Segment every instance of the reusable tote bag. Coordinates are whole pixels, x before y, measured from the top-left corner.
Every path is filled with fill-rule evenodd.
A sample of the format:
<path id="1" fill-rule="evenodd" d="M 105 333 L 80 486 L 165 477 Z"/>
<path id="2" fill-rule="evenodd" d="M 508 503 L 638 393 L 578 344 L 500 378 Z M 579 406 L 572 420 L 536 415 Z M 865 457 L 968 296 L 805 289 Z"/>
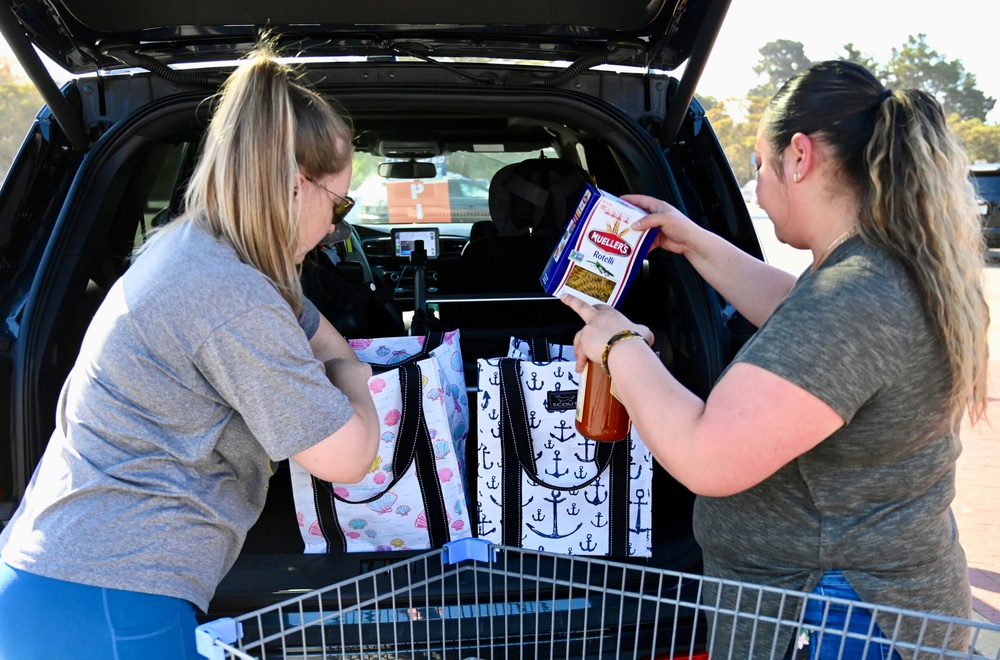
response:
<path id="1" fill-rule="evenodd" d="M 464 476 L 465 472 L 466 443 L 470 424 L 469 401 L 467 393 L 460 343 L 460 330 L 446 332 L 432 332 L 425 336 L 405 336 L 376 339 L 352 339 L 347 341 L 361 361 L 376 365 L 392 366 L 432 357 L 436 359 L 439 367 L 439 376 L 443 390 L 444 404 L 457 456 Z"/>
<path id="2" fill-rule="evenodd" d="M 636 435 L 618 442 L 595 442 L 580 435 L 575 428 L 575 404 L 579 378 L 570 362 L 534 362 L 514 357 L 478 360 L 480 403 L 478 435 L 478 536 L 498 543 L 568 554 L 575 554 L 647 557 L 651 555 L 650 503 L 652 476 L 652 456 Z"/>
<path id="3" fill-rule="evenodd" d="M 509 350 L 507 356 L 531 361 L 540 362 L 558 361 L 559 362 L 574 361 L 575 357 L 572 345 L 553 344 L 544 338 L 535 337 L 526 339 L 511 337 Z"/>
<path id="4" fill-rule="evenodd" d="M 447 407 L 455 403 L 447 397 L 441 375 L 445 370 L 437 356 L 457 353 L 457 334 L 448 345 L 439 335 L 428 339 L 407 337 L 373 341 L 385 346 L 410 346 L 416 339 L 423 345 L 404 358 L 405 347 L 382 352 L 386 360 L 396 360 L 392 365 L 373 365 L 374 374 L 368 384 L 379 415 L 381 443 L 378 454 L 367 476 L 358 484 L 336 484 L 317 479 L 291 460 L 292 488 L 299 526 L 307 553 L 386 551 L 438 548 L 448 541 L 471 536 L 462 466 L 452 436 Z M 441 345 L 450 347 L 434 354 Z"/>

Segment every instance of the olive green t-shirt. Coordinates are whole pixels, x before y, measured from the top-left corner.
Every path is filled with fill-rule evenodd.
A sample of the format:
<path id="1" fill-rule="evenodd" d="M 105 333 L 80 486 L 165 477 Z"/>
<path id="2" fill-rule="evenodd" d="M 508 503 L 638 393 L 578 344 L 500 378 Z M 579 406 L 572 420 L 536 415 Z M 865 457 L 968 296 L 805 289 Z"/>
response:
<path id="1" fill-rule="evenodd" d="M 805 274 L 734 360 L 759 366 L 812 393 L 835 409 L 846 422 L 842 428 L 758 485 L 728 498 L 698 497 L 695 507 L 695 534 L 704 551 L 706 575 L 811 592 L 825 570 L 840 570 L 864 602 L 967 618 L 970 614 L 970 592 L 965 558 L 950 509 L 955 489 L 955 468 L 961 445 L 948 403 L 951 382 L 943 348 L 934 331 L 911 276 L 899 260 L 855 237 L 841 245 L 815 272 Z M 748 634 L 739 633 L 732 658 L 758 657 L 758 648 L 750 655 Z M 878 616 L 878 624 L 890 638 L 896 624 L 894 616 Z M 900 630 L 899 640 L 916 640 L 921 631 L 907 625 Z M 927 644 L 943 630 L 934 625 L 923 634 Z M 786 649 L 792 631 L 786 629 L 776 643 Z M 952 642 L 961 646 L 965 637 L 952 631 Z M 729 630 L 716 632 L 716 640 L 729 640 Z"/>

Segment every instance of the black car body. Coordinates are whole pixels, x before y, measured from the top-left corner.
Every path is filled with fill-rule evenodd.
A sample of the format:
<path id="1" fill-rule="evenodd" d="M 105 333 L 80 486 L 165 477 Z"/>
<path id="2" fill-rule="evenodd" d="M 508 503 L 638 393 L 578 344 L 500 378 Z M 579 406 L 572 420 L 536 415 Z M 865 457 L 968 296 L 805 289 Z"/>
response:
<path id="1" fill-rule="evenodd" d="M 983 236 L 988 248 L 1000 248 L 1000 164 L 975 164 L 970 167 L 970 173 L 977 192 L 982 223 Z"/>
<path id="2" fill-rule="evenodd" d="M 348 110 L 356 126 L 358 158 L 430 160 L 442 154 L 482 154 L 484 144 L 503 157 L 495 166 L 544 154 L 581 163 L 610 194 L 643 193 L 663 198 L 752 255 L 762 254 L 737 182 L 693 91 L 728 7 L 728 0 L 689 0 L 541 3 L 378 2 L 121 3 L 108 0 L 19 0 L 0 7 L 0 29 L 46 99 L 0 189 L 0 397 L 5 422 L 0 433 L 0 523 L 10 519 L 52 431 L 59 390 L 77 355 L 87 323 L 113 282 L 127 269 L 146 231 L 179 209 L 181 194 L 220 81 L 266 26 L 290 52 L 300 53 L 304 79 Z M 349 254 L 333 245 L 338 277 L 359 287 L 380 288 L 403 319 L 427 298 L 444 324 L 462 328 L 465 361 L 501 354 L 511 334 L 542 334 L 568 342 L 579 322 L 556 302 L 540 300 L 539 265 L 514 252 L 487 263 L 464 263 L 461 255 L 476 226 L 468 221 L 435 222 L 441 234 L 440 255 L 414 284 L 413 264 L 392 254 L 388 238 L 392 223 L 353 217 L 357 234 Z M 665 364 L 688 387 L 703 397 L 753 328 L 723 312 L 726 304 L 681 257 L 656 250 L 649 255 L 621 310 L 655 330 Z M 209 617 L 247 612 L 292 594 L 346 579 L 395 560 L 394 553 L 333 557 L 301 554 L 295 547 L 298 532 L 277 485 L 238 562 L 217 592 Z M 654 478 L 654 554 L 643 566 L 698 571 L 701 553 L 691 533 L 692 494 L 660 469 Z M 488 278 L 475 270 L 488 268 L 514 287 L 492 302 L 461 302 Z M 388 331 L 363 313 L 349 319 L 332 306 L 331 318 L 346 335 L 361 336 Z M 36 53 L 42 52 L 74 76 L 59 88 Z M 448 274 L 462 286 L 444 286 Z M 474 396 L 474 368 L 467 376 Z"/>

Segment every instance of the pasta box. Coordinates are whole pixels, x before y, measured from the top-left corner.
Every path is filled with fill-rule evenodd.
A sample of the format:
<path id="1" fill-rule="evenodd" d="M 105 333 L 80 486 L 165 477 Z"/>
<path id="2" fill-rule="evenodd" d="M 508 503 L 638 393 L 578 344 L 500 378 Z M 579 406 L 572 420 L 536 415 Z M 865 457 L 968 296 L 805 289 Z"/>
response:
<path id="1" fill-rule="evenodd" d="M 584 190 L 561 238 L 548 261 L 540 279 L 544 290 L 554 296 L 570 294 L 591 304 L 618 305 L 634 278 L 654 240 L 657 229 L 647 230 L 632 230 L 632 223 L 645 216 L 647 212 L 589 184 Z"/>

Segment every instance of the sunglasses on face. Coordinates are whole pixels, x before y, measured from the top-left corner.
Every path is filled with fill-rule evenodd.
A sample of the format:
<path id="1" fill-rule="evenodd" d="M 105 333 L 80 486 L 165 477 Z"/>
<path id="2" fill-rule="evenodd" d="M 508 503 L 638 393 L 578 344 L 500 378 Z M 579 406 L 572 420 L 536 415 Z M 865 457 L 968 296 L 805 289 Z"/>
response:
<path id="1" fill-rule="evenodd" d="M 333 224 L 335 225 L 344 220 L 347 215 L 355 205 L 355 200 L 348 196 L 341 195 L 331 190 L 320 184 L 315 180 L 309 177 L 306 177 L 307 180 L 339 200 L 335 204 L 333 210 Z"/>

